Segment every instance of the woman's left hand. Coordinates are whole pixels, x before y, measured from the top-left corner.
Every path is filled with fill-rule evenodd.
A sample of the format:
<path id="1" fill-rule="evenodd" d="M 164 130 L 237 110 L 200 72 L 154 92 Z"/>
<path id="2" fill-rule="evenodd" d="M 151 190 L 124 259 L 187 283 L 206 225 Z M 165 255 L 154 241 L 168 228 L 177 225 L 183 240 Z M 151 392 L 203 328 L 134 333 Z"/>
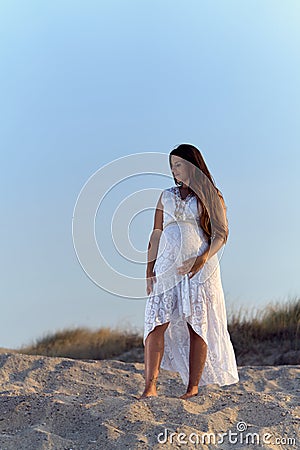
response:
<path id="1" fill-rule="evenodd" d="M 199 270 L 201 270 L 205 263 L 207 259 L 207 256 L 203 255 L 199 256 L 190 258 L 184 261 L 183 261 L 182 265 L 177 268 L 177 273 L 183 275 L 188 274 L 190 280 Z"/>

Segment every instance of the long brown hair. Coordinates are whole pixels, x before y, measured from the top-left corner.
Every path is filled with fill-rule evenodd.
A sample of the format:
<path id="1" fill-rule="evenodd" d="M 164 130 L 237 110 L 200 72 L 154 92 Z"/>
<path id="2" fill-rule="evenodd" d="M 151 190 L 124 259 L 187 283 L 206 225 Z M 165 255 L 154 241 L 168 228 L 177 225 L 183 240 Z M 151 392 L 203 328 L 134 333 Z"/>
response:
<path id="1" fill-rule="evenodd" d="M 171 168 L 171 156 L 177 156 L 193 164 L 188 167 L 196 170 L 190 170 L 191 177 L 189 186 L 196 196 L 202 207 L 202 213 L 200 217 L 200 225 L 211 241 L 212 237 L 212 234 L 217 235 L 224 239 L 224 244 L 227 241 L 229 232 L 227 216 L 227 208 L 221 191 L 217 188 L 212 176 L 209 171 L 201 153 L 196 147 L 190 144 L 181 144 L 170 152 L 169 157 L 169 163 Z M 180 186 L 180 182 L 173 176 L 175 184 Z"/>

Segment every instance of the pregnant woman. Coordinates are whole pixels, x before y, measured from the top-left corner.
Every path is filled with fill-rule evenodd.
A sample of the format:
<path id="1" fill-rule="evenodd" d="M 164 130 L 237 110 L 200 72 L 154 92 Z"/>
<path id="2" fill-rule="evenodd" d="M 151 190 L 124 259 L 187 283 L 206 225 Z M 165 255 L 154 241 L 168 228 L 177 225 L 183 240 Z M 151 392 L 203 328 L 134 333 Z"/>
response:
<path id="1" fill-rule="evenodd" d="M 224 296 L 217 252 L 226 243 L 228 235 L 228 225 L 225 202 L 221 193 L 217 188 L 200 152 L 197 148 L 189 144 L 181 144 L 169 153 L 169 162 L 175 185 L 162 191 L 156 207 L 153 229 L 148 248 L 147 277 L 147 301 L 145 311 L 144 333 L 145 369 L 145 390 L 139 399 L 157 395 L 156 383 L 161 368 L 179 373 L 187 390 L 180 398 L 187 399 L 198 394 L 198 386 L 215 383 L 221 386 L 236 383 L 239 379 L 234 351 L 227 328 L 227 321 Z"/>

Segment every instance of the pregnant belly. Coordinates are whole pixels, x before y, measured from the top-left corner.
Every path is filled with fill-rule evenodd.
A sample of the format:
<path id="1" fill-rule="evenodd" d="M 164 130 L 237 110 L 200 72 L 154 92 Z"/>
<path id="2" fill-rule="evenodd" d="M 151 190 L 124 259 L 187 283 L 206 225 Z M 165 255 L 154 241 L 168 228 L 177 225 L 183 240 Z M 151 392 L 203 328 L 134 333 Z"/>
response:
<path id="1" fill-rule="evenodd" d="M 195 227 L 192 223 L 173 223 L 165 227 L 160 239 L 156 261 L 154 268 L 157 274 L 167 270 L 171 270 L 171 273 L 176 273 L 177 266 L 180 266 L 183 260 L 193 257 L 205 251 L 208 247 L 208 243 L 204 233 L 200 228 Z"/>

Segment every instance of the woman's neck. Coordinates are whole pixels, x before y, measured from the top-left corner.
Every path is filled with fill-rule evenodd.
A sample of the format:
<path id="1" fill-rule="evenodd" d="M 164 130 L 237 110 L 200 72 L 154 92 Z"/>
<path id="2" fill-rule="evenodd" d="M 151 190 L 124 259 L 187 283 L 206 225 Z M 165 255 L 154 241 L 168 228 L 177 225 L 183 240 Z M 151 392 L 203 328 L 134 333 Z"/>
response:
<path id="1" fill-rule="evenodd" d="M 179 189 L 183 192 L 191 192 L 191 188 L 187 185 L 183 183 L 183 185 L 178 187 L 180 188 Z"/>

